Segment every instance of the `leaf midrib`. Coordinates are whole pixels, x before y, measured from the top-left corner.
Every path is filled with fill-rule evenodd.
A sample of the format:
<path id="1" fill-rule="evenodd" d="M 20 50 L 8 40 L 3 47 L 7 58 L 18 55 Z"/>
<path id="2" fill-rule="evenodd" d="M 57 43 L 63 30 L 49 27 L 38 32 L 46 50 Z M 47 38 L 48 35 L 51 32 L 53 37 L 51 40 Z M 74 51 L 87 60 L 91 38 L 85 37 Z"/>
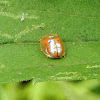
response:
<path id="1" fill-rule="evenodd" d="M 11 43 L 4 43 L 0 44 L 0 46 L 3 45 L 15 45 L 26 44 L 30 44 L 28 45 L 32 44 L 34 45 L 35 44 L 41 44 L 38 42 L 15 42 L 17 43 L 13 42 Z M 86 41 L 82 42 L 84 41 L 74 42 L 75 41 L 71 42 L 63 42 L 66 43 L 72 43 L 73 45 L 73 43 L 77 44 L 82 43 L 100 43 L 100 41 Z"/>

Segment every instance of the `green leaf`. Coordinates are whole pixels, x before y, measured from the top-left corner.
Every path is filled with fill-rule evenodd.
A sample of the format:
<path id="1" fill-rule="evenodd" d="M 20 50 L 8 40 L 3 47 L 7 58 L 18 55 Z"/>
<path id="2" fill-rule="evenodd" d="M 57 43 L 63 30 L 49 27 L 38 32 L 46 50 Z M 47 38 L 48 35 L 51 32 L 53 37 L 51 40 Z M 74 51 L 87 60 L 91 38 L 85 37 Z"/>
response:
<path id="1" fill-rule="evenodd" d="M 0 15 L 0 69 L 0 83 L 6 83 L 19 81 L 28 80 L 33 78 L 35 82 L 36 81 L 40 81 L 61 80 L 75 80 L 90 79 L 95 78 L 99 79 L 100 73 L 99 75 L 100 67 L 100 16 L 99 12 L 100 12 L 99 0 L 94 1 L 94 0 L 77 1 L 71 0 L 61 0 L 63 1 L 57 0 L 24 0 L 10 0 L 6 1 L 0 1 L 0 10 L 1 8 Z M 44 54 L 40 51 L 39 40 L 39 39 L 46 34 L 39 29 L 40 25 L 41 27 L 45 27 L 45 31 L 50 32 L 50 30 L 56 25 L 57 25 L 57 27 L 52 34 L 58 33 L 59 37 L 65 42 L 66 50 L 66 57 L 65 57 L 61 59 L 54 59 L 46 58 Z"/>

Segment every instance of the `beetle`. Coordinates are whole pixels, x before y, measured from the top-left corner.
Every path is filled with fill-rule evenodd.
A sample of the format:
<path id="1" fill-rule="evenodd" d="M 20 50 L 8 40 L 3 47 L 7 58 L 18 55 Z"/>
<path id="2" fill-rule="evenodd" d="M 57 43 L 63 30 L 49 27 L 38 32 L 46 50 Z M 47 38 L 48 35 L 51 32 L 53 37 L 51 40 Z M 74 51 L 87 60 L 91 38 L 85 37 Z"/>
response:
<path id="1" fill-rule="evenodd" d="M 65 47 L 64 43 L 58 35 L 57 33 L 53 35 L 51 34 L 50 33 L 56 28 L 54 27 L 49 34 L 47 34 L 40 39 L 40 47 L 42 52 L 43 50 L 43 52 L 47 57 L 52 58 L 56 58 L 54 59 L 58 58 L 62 58 L 64 56 L 65 58 Z M 45 33 L 46 33 L 42 27 L 40 27 Z"/>

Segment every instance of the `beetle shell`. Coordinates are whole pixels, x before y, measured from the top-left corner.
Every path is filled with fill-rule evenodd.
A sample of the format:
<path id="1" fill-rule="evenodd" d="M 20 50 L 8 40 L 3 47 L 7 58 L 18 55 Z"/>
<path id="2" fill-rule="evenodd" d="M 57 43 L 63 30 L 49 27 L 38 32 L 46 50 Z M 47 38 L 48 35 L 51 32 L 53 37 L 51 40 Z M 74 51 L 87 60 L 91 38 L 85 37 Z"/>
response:
<path id="1" fill-rule="evenodd" d="M 45 36 L 40 39 L 40 43 L 41 51 L 43 51 L 46 56 L 52 58 L 60 58 L 64 56 L 65 56 L 65 47 L 64 43 L 58 36 L 58 34 L 52 35 L 49 34 Z"/>

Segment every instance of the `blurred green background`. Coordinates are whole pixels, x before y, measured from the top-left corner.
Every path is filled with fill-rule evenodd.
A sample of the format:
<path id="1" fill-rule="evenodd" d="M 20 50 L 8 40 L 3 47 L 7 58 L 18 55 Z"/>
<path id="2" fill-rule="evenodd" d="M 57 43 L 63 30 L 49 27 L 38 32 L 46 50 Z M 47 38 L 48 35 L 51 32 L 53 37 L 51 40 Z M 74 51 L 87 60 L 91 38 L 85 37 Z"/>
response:
<path id="1" fill-rule="evenodd" d="M 33 79 L 37 81 L 50 81 L 75 80 L 98 79 L 100 79 L 100 4 L 100 0 L 83 0 L 85 1 L 79 0 L 0 0 L 0 84 L 15 82 L 16 82 Z M 57 28 L 51 33 L 53 34 L 58 33 L 59 37 L 64 41 L 66 49 L 65 52 L 66 52 L 66 56 L 61 59 L 47 59 L 44 54 L 40 50 L 40 46 L 39 39 L 45 35 L 45 33 L 38 27 L 42 27 L 49 33 L 51 30 L 56 24 Z"/>
<path id="2" fill-rule="evenodd" d="M 5 84 L 0 86 L 0 100 L 86 100 L 84 99 L 89 100 L 100 100 L 100 80 L 92 79 L 94 80 L 88 80 L 84 81 L 86 80 L 80 81 L 62 81 L 56 82 L 58 81 L 54 82 L 55 81 L 51 82 L 39 82 L 37 83 L 32 81 L 32 80 L 20 82 L 21 83 L 15 83 Z"/>

